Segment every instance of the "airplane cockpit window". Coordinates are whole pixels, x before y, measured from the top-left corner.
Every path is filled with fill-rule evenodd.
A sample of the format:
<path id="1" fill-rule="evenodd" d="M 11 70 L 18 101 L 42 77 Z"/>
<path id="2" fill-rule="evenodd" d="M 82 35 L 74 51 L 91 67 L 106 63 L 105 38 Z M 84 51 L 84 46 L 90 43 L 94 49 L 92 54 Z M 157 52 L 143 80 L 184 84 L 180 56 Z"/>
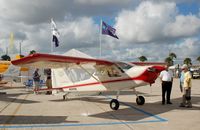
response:
<path id="1" fill-rule="evenodd" d="M 98 67 L 95 73 L 93 74 L 97 76 L 112 77 L 120 77 L 123 70 L 121 72 L 120 69 L 122 69 L 117 66 L 105 66 L 101 67 Z"/>
<path id="2" fill-rule="evenodd" d="M 111 68 L 112 69 L 107 70 L 108 76 L 111 77 L 120 77 L 121 76 L 119 72 L 115 69 Z"/>
<path id="3" fill-rule="evenodd" d="M 124 71 L 126 71 L 133 67 L 134 67 L 134 65 L 123 62 L 116 62 L 117 66 L 118 66 Z"/>
<path id="4" fill-rule="evenodd" d="M 79 68 L 75 68 L 73 69 L 67 69 L 65 70 L 66 74 L 71 81 L 76 82 L 86 80 L 92 77 L 91 76 L 90 74 L 92 74 L 96 71 L 93 69 L 88 70 L 89 73 L 85 72 L 83 69 Z"/>

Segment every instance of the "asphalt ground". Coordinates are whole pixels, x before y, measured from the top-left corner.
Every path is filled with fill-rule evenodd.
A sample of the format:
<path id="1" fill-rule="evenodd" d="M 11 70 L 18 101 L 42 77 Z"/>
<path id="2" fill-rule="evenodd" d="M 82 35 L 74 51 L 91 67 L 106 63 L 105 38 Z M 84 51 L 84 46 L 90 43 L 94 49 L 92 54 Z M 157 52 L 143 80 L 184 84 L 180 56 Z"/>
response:
<path id="1" fill-rule="evenodd" d="M 56 130 L 64 130 L 68 129 L 73 130 L 84 130 L 88 129 L 109 130 L 113 129 L 114 130 L 152 130 L 200 130 L 200 79 L 192 80 L 192 100 L 193 108 L 180 108 L 179 105 L 182 99 L 182 95 L 179 88 L 179 83 L 178 79 L 175 79 L 173 85 L 171 97 L 172 104 L 161 105 L 161 86 L 159 80 L 151 86 L 144 86 L 136 89 L 140 95 L 145 96 L 146 103 L 142 106 L 136 105 L 136 97 L 134 92 L 127 90 L 122 91 L 119 98 L 120 104 L 119 110 L 115 111 L 111 110 L 109 105 L 111 98 L 116 98 L 116 92 L 107 92 L 97 96 L 77 96 L 71 95 L 68 100 L 63 101 L 62 93 L 54 95 L 46 95 L 43 93 L 36 95 L 29 91 L 19 84 L 14 83 L 11 88 L 10 83 L 0 88 L 0 92 L 5 92 L 8 94 L 0 94 L 0 129 L 5 130 L 9 129 L 12 130 L 17 129 L 30 130 L 34 129 L 45 130 L 49 129 Z"/>

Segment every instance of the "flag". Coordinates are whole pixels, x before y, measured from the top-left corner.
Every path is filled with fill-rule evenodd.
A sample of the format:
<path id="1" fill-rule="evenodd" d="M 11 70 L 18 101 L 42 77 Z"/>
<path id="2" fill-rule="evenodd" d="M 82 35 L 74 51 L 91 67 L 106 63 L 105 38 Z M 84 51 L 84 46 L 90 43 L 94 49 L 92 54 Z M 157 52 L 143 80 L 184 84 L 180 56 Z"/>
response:
<path id="1" fill-rule="evenodd" d="M 55 44 L 55 47 L 58 47 L 59 46 L 59 42 L 58 37 L 59 39 L 60 34 L 58 30 L 54 21 L 53 20 L 52 18 L 51 20 L 51 26 L 53 38 L 52 37 L 52 42 L 56 43 Z"/>
<path id="2" fill-rule="evenodd" d="M 107 24 L 103 21 L 102 22 L 102 34 L 107 35 L 109 35 L 115 38 L 119 39 L 117 35 L 115 34 L 116 30 L 116 29 Z"/>
<path id="3" fill-rule="evenodd" d="M 10 44 L 9 45 L 10 51 L 13 50 L 14 42 L 14 35 L 11 31 L 10 36 L 9 42 Z"/>

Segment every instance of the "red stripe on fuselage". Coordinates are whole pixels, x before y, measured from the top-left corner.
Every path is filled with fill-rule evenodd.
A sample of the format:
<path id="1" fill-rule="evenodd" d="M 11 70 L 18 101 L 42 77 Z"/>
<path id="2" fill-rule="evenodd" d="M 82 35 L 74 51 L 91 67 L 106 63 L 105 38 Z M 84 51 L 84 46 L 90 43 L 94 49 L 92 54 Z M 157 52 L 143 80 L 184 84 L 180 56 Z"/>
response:
<path id="1" fill-rule="evenodd" d="M 80 84 L 68 86 L 58 88 L 46 89 L 39 89 L 38 91 L 53 90 L 63 89 L 72 88 L 81 87 L 95 85 L 107 83 L 120 82 L 126 81 L 135 80 L 135 78 L 126 78 L 124 79 L 111 80 L 100 82 L 94 82 L 92 83 Z"/>

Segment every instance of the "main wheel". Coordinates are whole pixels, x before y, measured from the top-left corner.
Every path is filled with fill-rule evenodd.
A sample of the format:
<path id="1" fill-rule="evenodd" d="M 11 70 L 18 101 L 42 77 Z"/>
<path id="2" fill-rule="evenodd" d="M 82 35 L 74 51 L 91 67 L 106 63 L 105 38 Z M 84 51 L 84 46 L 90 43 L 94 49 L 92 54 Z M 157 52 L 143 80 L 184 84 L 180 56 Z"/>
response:
<path id="1" fill-rule="evenodd" d="M 137 106 L 138 105 L 143 105 L 145 102 L 145 98 L 142 96 L 138 96 L 136 99 Z"/>
<path id="2" fill-rule="evenodd" d="M 65 94 L 64 96 L 63 94 L 63 100 L 67 99 L 66 98 Z"/>
<path id="3" fill-rule="evenodd" d="M 112 99 L 110 103 L 110 108 L 113 110 L 118 110 L 119 106 L 119 103 L 117 99 Z"/>

